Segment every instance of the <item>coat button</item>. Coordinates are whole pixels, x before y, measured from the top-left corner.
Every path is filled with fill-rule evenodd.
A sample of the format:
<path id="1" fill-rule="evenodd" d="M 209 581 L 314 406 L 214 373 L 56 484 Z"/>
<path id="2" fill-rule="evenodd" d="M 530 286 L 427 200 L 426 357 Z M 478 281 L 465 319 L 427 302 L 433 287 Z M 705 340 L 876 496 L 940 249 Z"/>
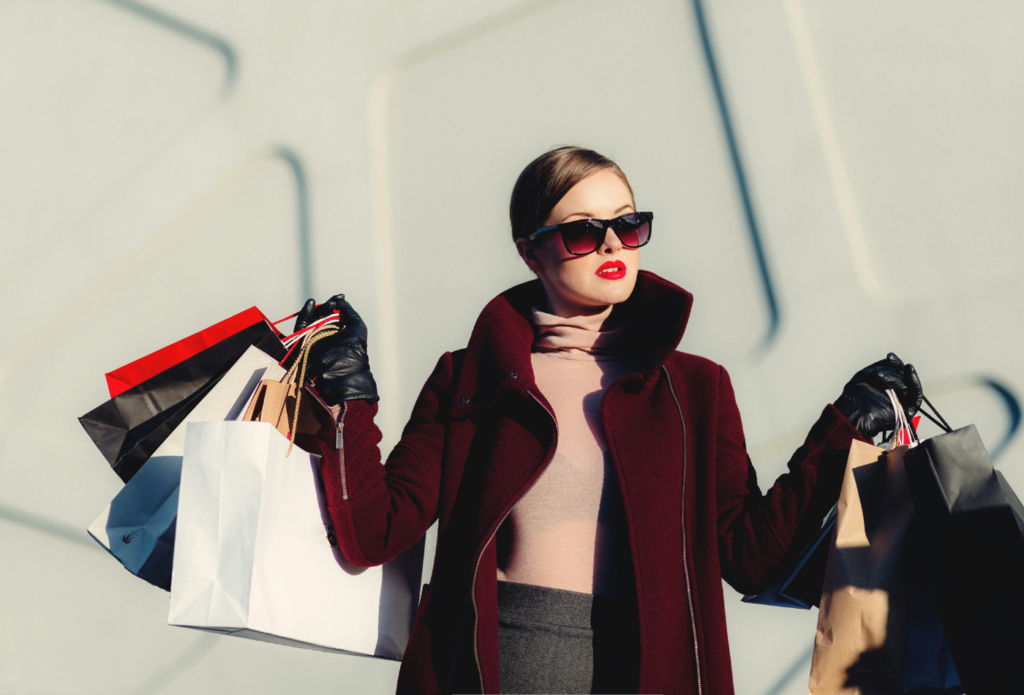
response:
<path id="1" fill-rule="evenodd" d="M 513 372 L 508 375 L 509 378 L 514 379 L 518 378 L 518 374 L 514 372 Z"/>
<path id="2" fill-rule="evenodd" d="M 461 403 L 464 404 L 468 404 L 471 400 L 469 396 L 465 396 L 461 398 Z"/>

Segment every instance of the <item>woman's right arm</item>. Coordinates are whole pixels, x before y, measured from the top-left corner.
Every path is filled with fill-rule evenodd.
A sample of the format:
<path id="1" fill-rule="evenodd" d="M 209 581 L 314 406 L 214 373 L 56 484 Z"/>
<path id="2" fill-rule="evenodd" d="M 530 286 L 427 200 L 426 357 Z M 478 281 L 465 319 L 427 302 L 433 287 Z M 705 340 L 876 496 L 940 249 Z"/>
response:
<path id="1" fill-rule="evenodd" d="M 316 389 L 326 404 L 330 406 L 337 421 L 336 429 L 322 428 L 318 438 L 328 509 L 341 552 L 353 565 L 365 567 L 386 563 L 420 539 L 434 520 L 439 497 L 442 455 L 446 427 L 442 418 L 452 377 L 452 354 L 444 353 L 424 386 L 400 440 L 382 467 L 379 446 L 382 436 L 374 421 L 379 399 L 367 356 L 367 326 L 341 293 L 318 306 L 311 298 L 297 315 L 296 331 L 337 310 L 340 328 L 336 333 L 309 345 L 310 371 L 317 376 Z"/>
<path id="2" fill-rule="evenodd" d="M 338 433 L 323 431 L 321 438 L 321 467 L 329 510 L 340 549 L 347 560 L 357 566 L 366 567 L 385 563 L 420 539 L 434 520 L 439 496 L 445 426 L 440 417 L 452 379 L 452 355 L 446 352 L 440 359 L 421 391 L 400 440 L 382 466 L 379 445 L 382 433 L 373 421 L 378 409 L 376 401 L 350 400 L 340 402 Z"/>

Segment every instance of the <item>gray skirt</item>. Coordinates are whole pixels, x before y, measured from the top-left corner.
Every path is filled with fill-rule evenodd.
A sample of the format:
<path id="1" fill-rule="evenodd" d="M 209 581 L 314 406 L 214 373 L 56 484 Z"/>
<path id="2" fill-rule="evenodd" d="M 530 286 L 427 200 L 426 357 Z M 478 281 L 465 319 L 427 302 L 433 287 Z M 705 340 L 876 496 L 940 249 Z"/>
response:
<path id="1" fill-rule="evenodd" d="M 498 580 L 499 662 L 500 688 L 503 693 L 637 693 L 639 678 L 639 638 L 636 599 L 591 594 Z"/>

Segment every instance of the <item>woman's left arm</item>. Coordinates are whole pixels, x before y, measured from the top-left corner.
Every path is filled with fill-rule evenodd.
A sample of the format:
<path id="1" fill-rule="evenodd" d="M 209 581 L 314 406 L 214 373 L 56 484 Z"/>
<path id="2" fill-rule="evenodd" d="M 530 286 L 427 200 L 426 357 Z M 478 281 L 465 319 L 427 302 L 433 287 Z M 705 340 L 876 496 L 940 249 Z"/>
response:
<path id="1" fill-rule="evenodd" d="M 773 573 L 789 547 L 800 524 L 806 518 L 821 520 L 838 498 L 852 439 L 867 441 L 833 405 L 826 406 L 801 447 L 795 452 L 788 464 L 788 472 L 780 476 L 765 494 L 760 492 L 755 470 L 748 455 L 739 412 L 730 379 L 724 368 L 720 368 L 716 436 L 717 529 L 722 577 L 741 593 L 757 593 L 775 578 Z"/>

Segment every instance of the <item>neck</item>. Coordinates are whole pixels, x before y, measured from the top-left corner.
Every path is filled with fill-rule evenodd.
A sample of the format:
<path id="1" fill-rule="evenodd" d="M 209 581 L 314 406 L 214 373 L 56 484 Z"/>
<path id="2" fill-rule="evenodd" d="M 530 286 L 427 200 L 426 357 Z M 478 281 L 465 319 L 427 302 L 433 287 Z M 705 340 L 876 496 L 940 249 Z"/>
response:
<path id="1" fill-rule="evenodd" d="M 618 305 L 608 305 L 602 313 L 564 317 L 550 313 L 539 307 L 534 307 L 532 316 L 536 331 L 534 350 L 570 359 L 606 359 L 619 357 L 626 339 L 626 326 L 622 319 L 621 313 L 613 313 L 613 308 Z"/>
<path id="2" fill-rule="evenodd" d="M 597 317 L 608 318 L 616 305 L 611 304 L 602 306 L 588 307 L 553 304 L 550 300 L 541 308 L 544 312 L 561 318 L 592 317 Z"/>
<path id="3" fill-rule="evenodd" d="M 581 305 L 567 300 L 551 292 L 546 292 L 546 304 L 541 308 L 545 312 L 563 318 L 570 318 L 582 316 L 586 317 L 602 315 L 607 318 L 615 306 L 614 304 L 591 306 Z"/>

